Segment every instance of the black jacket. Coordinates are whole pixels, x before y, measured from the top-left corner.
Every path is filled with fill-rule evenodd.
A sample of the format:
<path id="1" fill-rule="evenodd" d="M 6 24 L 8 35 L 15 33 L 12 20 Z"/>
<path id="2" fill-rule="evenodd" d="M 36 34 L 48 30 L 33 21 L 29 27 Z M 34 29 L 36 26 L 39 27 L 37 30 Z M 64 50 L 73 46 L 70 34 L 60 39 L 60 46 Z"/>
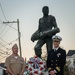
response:
<path id="1" fill-rule="evenodd" d="M 47 59 L 47 65 L 48 71 L 55 70 L 57 72 L 56 75 L 64 75 L 64 66 L 66 62 L 66 51 L 61 48 L 57 48 L 59 49 L 55 52 L 53 49 L 49 51 Z"/>

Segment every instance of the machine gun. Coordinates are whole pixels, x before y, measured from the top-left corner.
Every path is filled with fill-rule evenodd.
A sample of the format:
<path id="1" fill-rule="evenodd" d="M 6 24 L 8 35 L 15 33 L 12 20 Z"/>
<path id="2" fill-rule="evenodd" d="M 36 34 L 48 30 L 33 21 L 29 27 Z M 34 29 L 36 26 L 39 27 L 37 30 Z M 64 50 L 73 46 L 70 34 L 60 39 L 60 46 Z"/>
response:
<path id="1" fill-rule="evenodd" d="M 39 32 L 38 30 L 34 33 L 33 34 L 31 37 L 31 39 L 33 42 L 39 39 L 43 38 L 47 36 L 51 36 L 55 35 L 55 34 L 60 32 L 60 29 L 58 28 L 53 28 L 55 29 L 50 30 L 52 29 L 49 29 L 43 32 Z"/>

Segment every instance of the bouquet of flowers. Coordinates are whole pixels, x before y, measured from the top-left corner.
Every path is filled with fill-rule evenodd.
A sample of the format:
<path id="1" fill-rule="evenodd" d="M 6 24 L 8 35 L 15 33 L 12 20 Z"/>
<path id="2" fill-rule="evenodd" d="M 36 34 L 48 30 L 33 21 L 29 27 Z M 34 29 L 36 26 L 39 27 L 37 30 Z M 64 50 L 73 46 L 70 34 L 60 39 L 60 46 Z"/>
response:
<path id="1" fill-rule="evenodd" d="M 31 58 L 30 58 L 26 65 L 24 75 L 43 75 L 46 69 L 46 62 L 44 61 L 40 58 L 36 56 L 35 56 Z"/>

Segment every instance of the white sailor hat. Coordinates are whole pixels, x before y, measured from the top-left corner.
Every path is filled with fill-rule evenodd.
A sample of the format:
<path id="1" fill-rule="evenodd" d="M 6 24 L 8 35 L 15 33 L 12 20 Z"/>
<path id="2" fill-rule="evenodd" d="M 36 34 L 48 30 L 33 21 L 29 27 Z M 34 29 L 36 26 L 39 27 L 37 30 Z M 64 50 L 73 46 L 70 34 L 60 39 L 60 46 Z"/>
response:
<path id="1" fill-rule="evenodd" d="M 52 37 L 52 40 L 55 41 L 61 41 L 63 39 L 59 36 L 56 35 Z"/>

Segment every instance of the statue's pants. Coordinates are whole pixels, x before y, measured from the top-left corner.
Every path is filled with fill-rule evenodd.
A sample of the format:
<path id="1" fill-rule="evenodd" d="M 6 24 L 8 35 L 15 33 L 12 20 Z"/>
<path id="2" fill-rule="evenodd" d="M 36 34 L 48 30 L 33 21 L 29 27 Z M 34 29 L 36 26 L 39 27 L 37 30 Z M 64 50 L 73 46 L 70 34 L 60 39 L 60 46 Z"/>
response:
<path id="1" fill-rule="evenodd" d="M 34 48 L 35 52 L 35 54 L 39 57 L 41 57 L 42 52 L 41 49 L 42 51 L 41 47 L 46 43 L 47 50 L 47 54 L 52 48 L 52 38 L 50 37 L 46 37 L 48 38 L 41 39 L 40 38 Z"/>

